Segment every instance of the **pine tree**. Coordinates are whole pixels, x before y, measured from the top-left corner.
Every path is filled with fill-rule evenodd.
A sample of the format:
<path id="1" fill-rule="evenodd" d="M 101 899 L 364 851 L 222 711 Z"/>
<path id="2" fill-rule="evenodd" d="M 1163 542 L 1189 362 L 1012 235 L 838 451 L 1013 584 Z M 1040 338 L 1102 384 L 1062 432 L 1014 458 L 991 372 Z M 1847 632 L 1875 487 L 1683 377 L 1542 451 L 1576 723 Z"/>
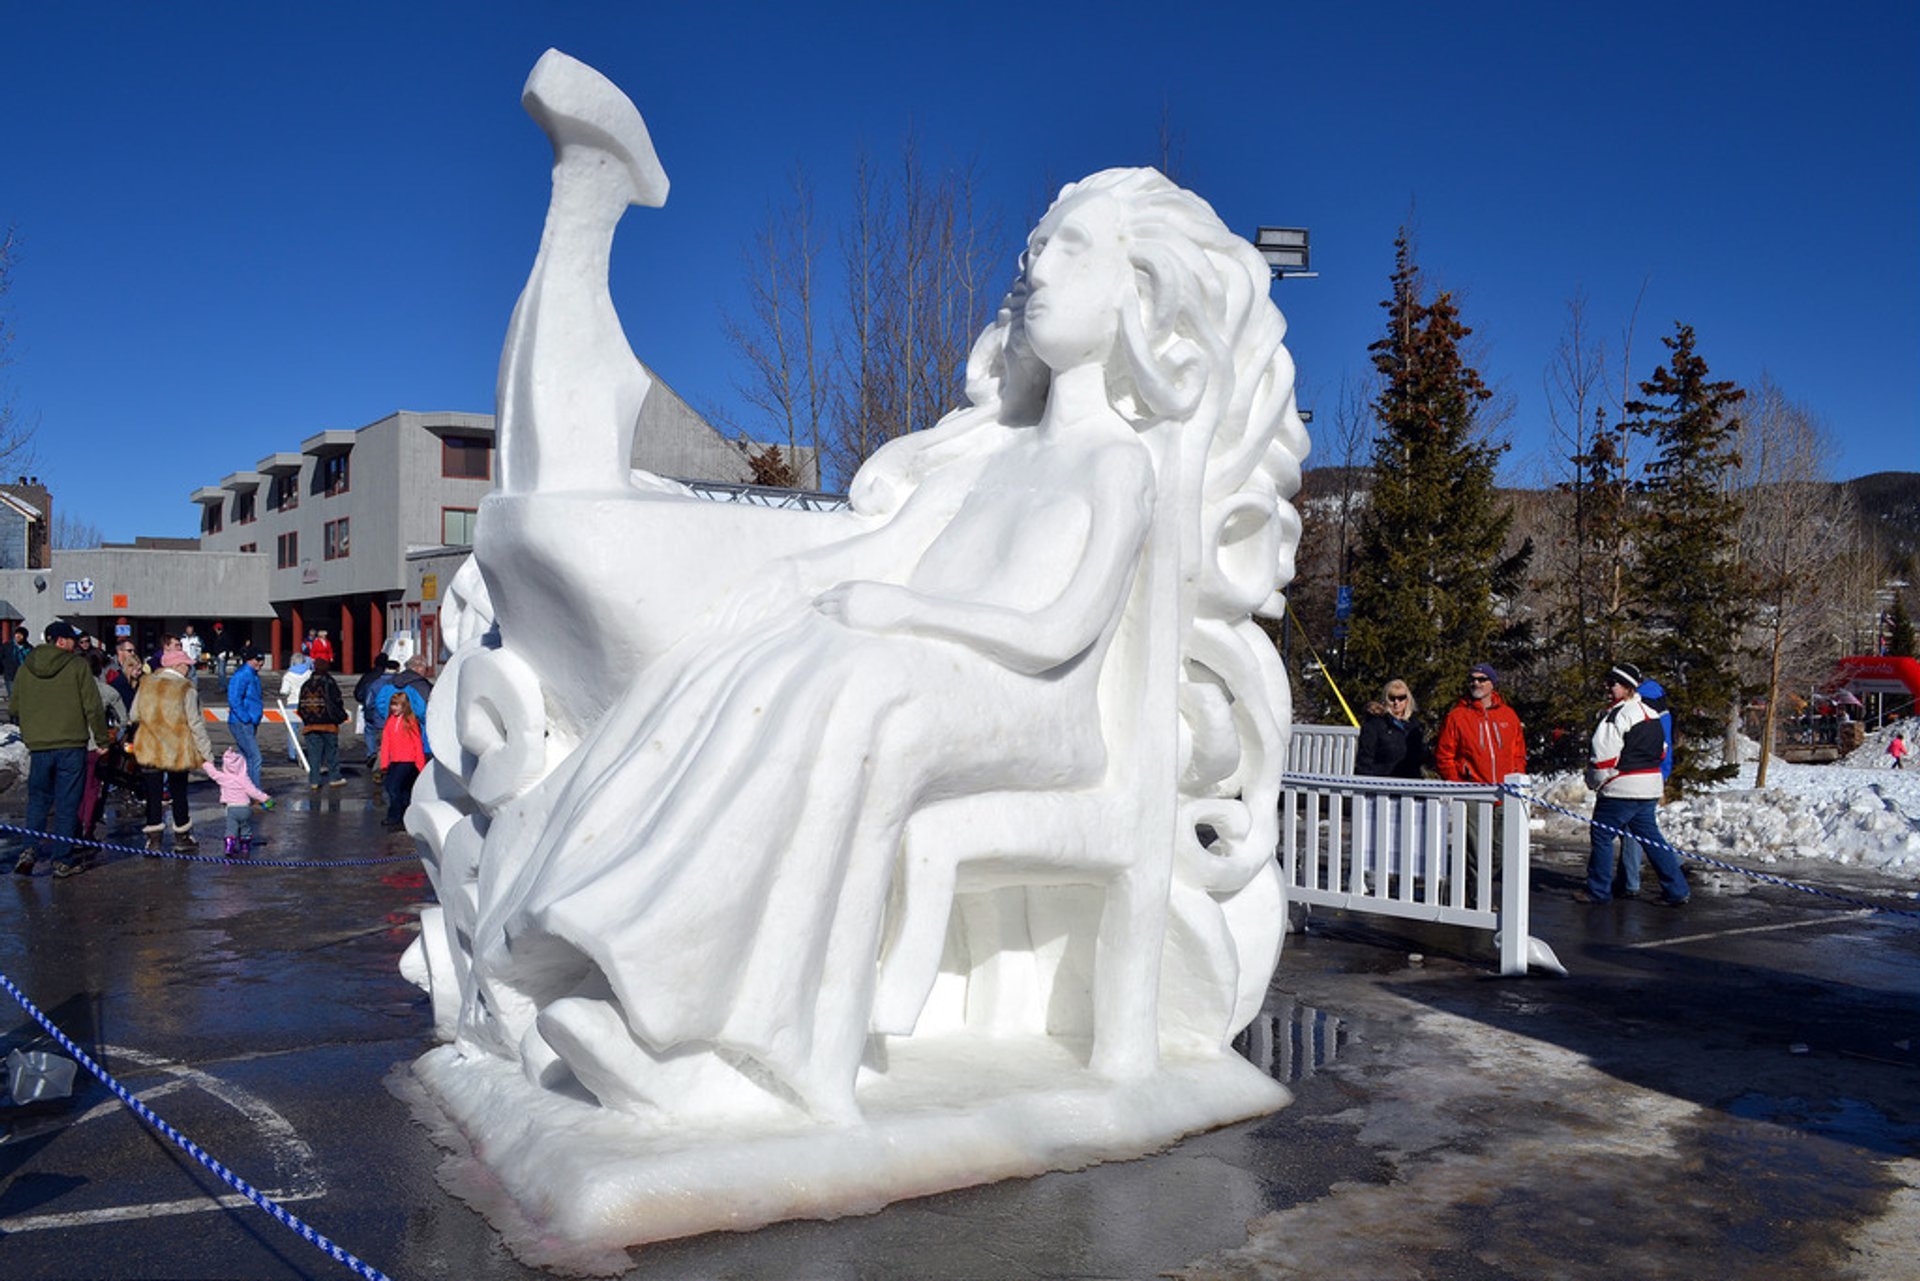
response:
<path id="1" fill-rule="evenodd" d="M 1639 483 L 1632 615 L 1642 634 L 1640 653 L 1614 657 L 1634 662 L 1666 687 L 1674 716 L 1676 752 L 1673 782 L 1682 792 L 1733 776 L 1738 762 L 1722 759 L 1721 740 L 1743 694 L 1738 661 L 1738 637 L 1753 615 L 1752 588 L 1736 557 L 1741 504 L 1728 483 L 1740 459 L 1733 446 L 1739 423 L 1732 410 L 1746 395 L 1732 381 L 1710 381 L 1706 362 L 1696 353 L 1693 328 L 1677 323 L 1674 336 L 1662 338 L 1670 356 L 1640 388 L 1644 399 L 1627 402 L 1630 429 L 1650 439 L 1657 451 Z"/>
<path id="2" fill-rule="evenodd" d="M 1347 650 L 1349 668 L 1365 690 L 1394 675 L 1406 680 L 1421 703 L 1439 710 L 1461 690 L 1465 672 L 1475 662 L 1511 663 L 1524 647 L 1524 629 L 1503 624 L 1497 602 L 1517 590 L 1531 546 L 1510 557 L 1504 550 L 1513 515 L 1494 490 L 1495 465 L 1506 446 L 1488 440 L 1478 413 L 1491 394 L 1460 350 L 1470 332 L 1449 292 L 1426 301 L 1404 229 L 1398 238 L 1386 335 L 1369 347 L 1383 384 L 1373 406 L 1378 425 L 1373 444 L 1372 483 L 1358 532 L 1351 578 L 1355 594 Z"/>
<path id="3" fill-rule="evenodd" d="M 792 462 L 776 443 L 748 456 L 751 484 L 770 487 L 793 488 L 798 484 L 797 471 Z"/>
<path id="4" fill-rule="evenodd" d="M 1920 649 L 1916 649 L 1916 632 L 1911 618 L 1907 611 L 1902 593 L 1896 589 L 1894 594 L 1889 628 L 1888 655 L 1900 657 L 1920 657 Z"/>

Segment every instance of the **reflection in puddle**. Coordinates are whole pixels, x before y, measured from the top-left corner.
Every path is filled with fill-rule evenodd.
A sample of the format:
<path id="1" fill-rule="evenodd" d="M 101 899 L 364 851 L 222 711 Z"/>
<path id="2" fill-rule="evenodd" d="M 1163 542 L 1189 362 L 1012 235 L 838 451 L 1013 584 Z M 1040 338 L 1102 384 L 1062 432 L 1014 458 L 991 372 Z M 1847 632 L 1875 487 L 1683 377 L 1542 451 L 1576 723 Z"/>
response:
<path id="1" fill-rule="evenodd" d="M 1348 1043 L 1349 1029 L 1347 1022 L 1325 1011 L 1278 996 L 1234 1039 L 1234 1049 L 1277 1080 L 1287 1083 L 1299 1082 L 1335 1062 Z"/>

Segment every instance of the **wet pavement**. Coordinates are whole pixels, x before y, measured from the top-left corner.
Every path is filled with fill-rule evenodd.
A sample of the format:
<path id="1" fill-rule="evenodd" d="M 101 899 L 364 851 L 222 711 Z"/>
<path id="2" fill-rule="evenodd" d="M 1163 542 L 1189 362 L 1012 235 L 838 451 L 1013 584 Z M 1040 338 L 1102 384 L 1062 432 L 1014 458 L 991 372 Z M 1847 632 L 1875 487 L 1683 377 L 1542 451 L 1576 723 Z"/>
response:
<path id="1" fill-rule="evenodd" d="M 1920 1278 L 1920 925 L 1780 889 L 1706 877 L 1684 912 L 1641 901 L 1591 908 L 1571 903 L 1578 856 L 1544 849 L 1535 872 L 1534 927 L 1573 972 L 1571 978 L 1496 979 L 1490 940 L 1461 931 L 1319 913 L 1288 942 L 1265 1013 L 1243 1039 L 1245 1051 L 1297 1092 L 1282 1114 L 1190 1139 L 1155 1157 L 896 1204 L 876 1215 L 656 1245 L 637 1252 L 633 1278 L 1200 1278 Z M 416 864 L 287 870 L 113 856 L 78 878 L 10 877 L 0 889 L 0 969 L 164 1118 L 332 1238 L 395 1278 L 506 1279 L 545 1275 L 516 1263 L 484 1220 L 435 1180 L 442 1156 L 388 1085 L 430 1043 L 426 999 L 395 971 L 429 890 Z M 351 1275 L 256 1208 L 221 1204 L 230 1192 L 83 1074 L 74 1100 L 0 1113 L 0 1274 L 12 1278 L 285 1278 Z M 264 859 L 330 859 L 406 853 L 410 843 L 381 829 L 370 779 L 314 794 L 283 762 L 268 769 L 280 810 L 260 818 Z M 1770 869 L 1912 909 L 1919 905 L 1899 884 L 1827 864 Z M 0 996 L 0 1050 L 45 1044 L 11 1002 Z M 217 850 L 220 811 L 210 783 L 193 789 L 204 850 Z M 127 805 L 109 816 L 110 836 L 137 843 L 138 815 Z M 0 794 L 0 818 L 17 822 L 25 797 Z"/>

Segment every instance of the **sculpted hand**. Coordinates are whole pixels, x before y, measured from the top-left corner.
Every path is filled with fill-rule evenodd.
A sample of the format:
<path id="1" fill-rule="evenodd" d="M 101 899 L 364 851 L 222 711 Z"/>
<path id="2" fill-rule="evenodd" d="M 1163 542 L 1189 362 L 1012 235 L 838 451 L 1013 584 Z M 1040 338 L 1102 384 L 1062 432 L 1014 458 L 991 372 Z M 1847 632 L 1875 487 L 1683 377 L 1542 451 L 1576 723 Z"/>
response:
<path id="1" fill-rule="evenodd" d="M 894 585 L 869 581 L 852 581 L 838 584 L 817 596 L 813 603 L 818 611 L 850 628 L 878 632 L 897 630 L 912 611 L 912 599 L 908 592 Z"/>

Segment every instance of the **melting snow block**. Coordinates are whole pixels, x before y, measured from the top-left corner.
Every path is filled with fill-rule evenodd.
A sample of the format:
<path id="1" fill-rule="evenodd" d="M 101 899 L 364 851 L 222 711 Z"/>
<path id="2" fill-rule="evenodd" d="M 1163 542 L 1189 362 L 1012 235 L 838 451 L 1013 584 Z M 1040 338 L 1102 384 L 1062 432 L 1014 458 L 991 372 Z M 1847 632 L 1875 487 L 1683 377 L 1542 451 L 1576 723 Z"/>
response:
<path id="1" fill-rule="evenodd" d="M 17 1049 L 9 1053 L 6 1060 L 9 1090 L 13 1104 L 18 1105 L 64 1099 L 71 1095 L 78 1064 L 69 1058 L 43 1050 L 24 1051 Z"/>

